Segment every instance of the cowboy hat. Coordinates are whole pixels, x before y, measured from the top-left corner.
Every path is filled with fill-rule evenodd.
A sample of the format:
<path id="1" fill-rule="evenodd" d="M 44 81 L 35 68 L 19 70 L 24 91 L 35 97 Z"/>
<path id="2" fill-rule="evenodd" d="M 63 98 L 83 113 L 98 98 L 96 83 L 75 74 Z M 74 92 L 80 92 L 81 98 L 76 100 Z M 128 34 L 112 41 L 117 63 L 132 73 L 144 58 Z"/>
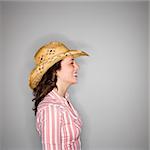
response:
<path id="1" fill-rule="evenodd" d="M 31 89 L 34 89 L 38 84 L 41 80 L 43 76 L 49 68 L 53 66 L 53 65 L 59 61 L 64 59 L 66 57 L 71 55 L 72 56 L 75 58 L 82 56 L 90 56 L 87 53 L 80 50 L 72 50 L 67 48 L 62 42 L 57 42 L 57 41 L 55 42 L 51 42 L 47 44 L 46 44 L 39 49 L 34 56 L 36 66 L 35 67 L 31 72 L 29 76 L 29 85 Z"/>

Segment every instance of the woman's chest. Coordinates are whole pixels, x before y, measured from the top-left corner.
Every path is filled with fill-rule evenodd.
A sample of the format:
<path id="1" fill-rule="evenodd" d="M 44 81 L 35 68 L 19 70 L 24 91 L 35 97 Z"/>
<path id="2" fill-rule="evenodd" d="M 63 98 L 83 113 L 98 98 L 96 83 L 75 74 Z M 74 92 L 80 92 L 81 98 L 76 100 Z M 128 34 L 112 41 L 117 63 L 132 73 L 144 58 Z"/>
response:
<path id="1" fill-rule="evenodd" d="M 63 114 L 62 119 L 62 126 L 61 133 L 62 133 L 61 135 L 65 137 L 70 137 L 68 138 L 72 141 L 77 140 L 80 136 L 80 135 L 82 124 L 81 118 L 79 114 L 74 108 L 75 107 L 69 106 L 71 107 L 66 107 L 66 109 Z"/>

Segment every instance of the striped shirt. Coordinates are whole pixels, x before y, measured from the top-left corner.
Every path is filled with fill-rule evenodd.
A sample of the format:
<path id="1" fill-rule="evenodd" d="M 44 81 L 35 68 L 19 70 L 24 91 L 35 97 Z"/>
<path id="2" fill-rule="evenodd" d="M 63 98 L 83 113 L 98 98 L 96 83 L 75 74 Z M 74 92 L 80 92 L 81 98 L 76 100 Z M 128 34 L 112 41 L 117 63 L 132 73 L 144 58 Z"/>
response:
<path id="1" fill-rule="evenodd" d="M 46 97 L 41 101 L 38 107 L 38 109 L 36 117 L 36 128 L 41 138 L 43 150 L 81 150 L 80 135 L 81 127 L 82 125 L 81 120 L 79 115 L 71 103 L 69 98 L 69 94 L 67 93 L 66 92 L 65 98 L 58 95 L 58 93 L 53 90 L 52 91 L 48 93 Z"/>

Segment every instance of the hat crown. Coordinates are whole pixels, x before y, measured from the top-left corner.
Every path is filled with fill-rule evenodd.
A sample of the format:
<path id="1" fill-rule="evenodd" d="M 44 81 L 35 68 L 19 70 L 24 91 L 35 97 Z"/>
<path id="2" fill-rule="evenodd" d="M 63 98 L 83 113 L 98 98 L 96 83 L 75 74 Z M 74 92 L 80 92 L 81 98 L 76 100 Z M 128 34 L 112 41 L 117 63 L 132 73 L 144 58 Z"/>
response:
<path id="1" fill-rule="evenodd" d="M 47 59 L 51 59 L 56 56 L 69 51 L 69 50 L 63 43 L 59 42 L 51 42 L 41 47 L 36 53 L 34 57 L 35 61 L 35 62 L 37 65 L 42 63 L 43 62 L 49 60 Z"/>

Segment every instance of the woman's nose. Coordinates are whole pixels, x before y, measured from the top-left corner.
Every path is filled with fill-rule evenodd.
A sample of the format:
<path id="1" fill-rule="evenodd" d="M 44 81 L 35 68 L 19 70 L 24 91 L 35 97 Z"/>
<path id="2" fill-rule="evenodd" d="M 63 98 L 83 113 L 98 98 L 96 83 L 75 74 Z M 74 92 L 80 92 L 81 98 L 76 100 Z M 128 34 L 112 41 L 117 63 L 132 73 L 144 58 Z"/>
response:
<path id="1" fill-rule="evenodd" d="M 78 71 L 79 67 L 79 66 L 77 62 L 73 63 L 75 64 L 75 67 Z"/>

